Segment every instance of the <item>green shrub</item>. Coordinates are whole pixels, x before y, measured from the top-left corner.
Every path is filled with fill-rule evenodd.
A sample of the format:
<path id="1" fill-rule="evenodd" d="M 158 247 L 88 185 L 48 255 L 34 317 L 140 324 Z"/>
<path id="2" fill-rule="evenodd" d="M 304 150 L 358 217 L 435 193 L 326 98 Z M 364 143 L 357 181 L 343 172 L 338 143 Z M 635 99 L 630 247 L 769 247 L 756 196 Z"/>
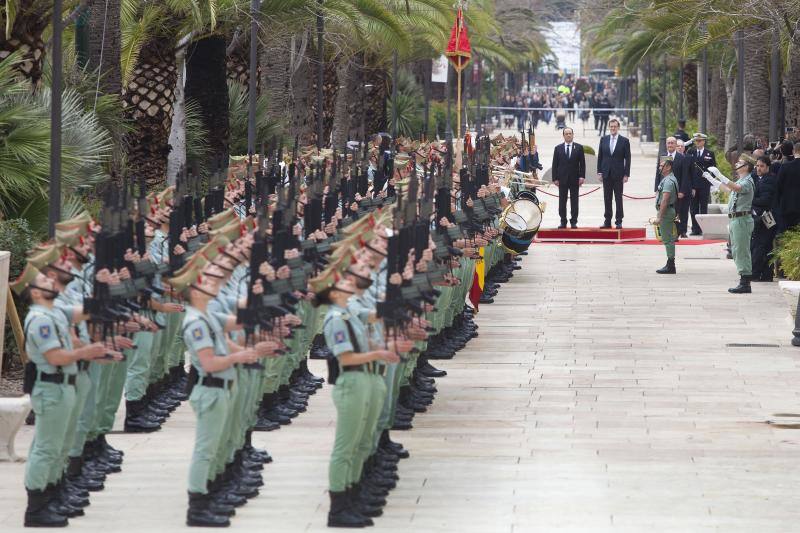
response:
<path id="1" fill-rule="evenodd" d="M 37 237 L 31 229 L 27 220 L 21 219 L 14 219 L 10 220 L 0 220 L 0 250 L 11 252 L 9 274 L 9 281 L 17 278 L 25 267 L 25 252 L 33 247 L 38 241 Z M 4 340 L 4 353 L 3 362 L 4 369 L 8 369 L 12 362 L 19 359 L 19 352 L 7 319 L 6 328 L 6 334 Z M 20 318 L 24 318 L 28 307 L 15 300 L 15 302 Z"/>
<path id="2" fill-rule="evenodd" d="M 583 150 L 585 155 L 596 155 L 596 153 L 594 149 L 590 146 L 586 145 L 583 145 Z"/>
<path id="3" fill-rule="evenodd" d="M 792 280 L 800 280 L 800 228 L 796 228 L 787 231 L 780 235 L 777 240 L 773 255 L 772 261 L 779 264 L 787 279 Z"/>

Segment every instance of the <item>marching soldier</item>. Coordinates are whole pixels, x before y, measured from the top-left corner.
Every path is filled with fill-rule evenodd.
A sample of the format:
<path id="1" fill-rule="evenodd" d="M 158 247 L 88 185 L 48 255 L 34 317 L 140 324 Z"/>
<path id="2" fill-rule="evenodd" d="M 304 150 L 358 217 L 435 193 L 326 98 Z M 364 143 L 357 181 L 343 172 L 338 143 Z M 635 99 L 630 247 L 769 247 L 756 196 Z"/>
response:
<path id="1" fill-rule="evenodd" d="M 656 204 L 657 215 L 654 223 L 658 228 L 661 236 L 661 240 L 665 247 L 667 258 L 667 264 L 656 272 L 660 274 L 676 274 L 675 259 L 675 242 L 678 237 L 675 224 L 676 211 L 675 207 L 678 200 L 678 182 L 673 172 L 673 158 L 667 156 L 661 158 L 660 175 L 663 176 L 658 186 Z"/>

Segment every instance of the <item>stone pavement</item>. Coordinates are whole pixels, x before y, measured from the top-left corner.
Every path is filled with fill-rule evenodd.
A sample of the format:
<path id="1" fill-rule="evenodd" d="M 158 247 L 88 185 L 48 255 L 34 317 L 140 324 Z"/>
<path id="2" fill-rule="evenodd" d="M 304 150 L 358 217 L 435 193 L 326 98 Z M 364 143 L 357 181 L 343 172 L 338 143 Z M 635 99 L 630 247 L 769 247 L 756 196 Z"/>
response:
<path id="1" fill-rule="evenodd" d="M 416 416 L 413 431 L 393 433 L 412 453 L 400 466 L 401 480 L 374 530 L 403 532 L 676 531 L 796 531 L 800 522 L 800 484 L 793 476 L 800 445 L 794 424 L 800 425 L 800 352 L 788 344 L 791 335 L 785 307 L 776 285 L 754 284 L 753 295 L 730 295 L 725 291 L 737 278 L 732 263 L 723 258 L 722 245 L 678 246 L 678 276 L 655 275 L 665 258 L 661 246 L 536 244 L 513 279 L 502 288 L 494 304 L 482 306 L 477 318 L 481 334 L 452 360 L 440 363 L 450 374 L 438 382 L 439 393 L 429 412 Z M 111 435 L 108 440 L 126 451 L 123 472 L 109 477 L 106 490 L 93 496 L 86 517 L 70 520 L 74 531 L 182 531 L 186 503 L 185 484 L 193 437 L 193 415 L 186 404 L 171 417 L 161 432 L 148 435 Z M 255 441 L 269 449 L 276 461 L 266 467 L 263 493 L 237 512 L 231 529 L 242 531 L 325 531 L 327 462 L 333 436 L 333 407 L 328 386 L 313 397 L 308 411 L 280 431 L 256 434 Z M 0 464 L 0 532 L 20 531 L 24 506 L 23 465 Z M 631 205 L 631 222 L 643 223 L 652 211 Z M 586 224 L 603 212 L 594 203 L 586 202 Z M 33 432 L 25 427 L 19 439 L 19 450 L 26 450 Z M 540 144 L 551 150 L 556 136 L 541 132 Z M 651 168 L 652 159 L 638 159 L 635 169 Z M 776 345 L 772 347 L 733 347 L 732 343 Z M 322 375 L 323 366 L 314 361 L 313 370 Z M 647 192 L 647 186 L 631 186 L 636 192 Z"/>

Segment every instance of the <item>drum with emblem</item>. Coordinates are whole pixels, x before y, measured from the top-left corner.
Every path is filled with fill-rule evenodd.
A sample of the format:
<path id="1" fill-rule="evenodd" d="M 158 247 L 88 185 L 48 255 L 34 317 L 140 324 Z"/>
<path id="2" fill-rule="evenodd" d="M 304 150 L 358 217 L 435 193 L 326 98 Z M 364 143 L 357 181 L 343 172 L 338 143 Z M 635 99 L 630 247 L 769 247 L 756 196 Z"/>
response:
<path id="1" fill-rule="evenodd" d="M 503 232 L 501 240 L 503 247 L 512 254 L 518 254 L 527 250 L 539 229 L 543 214 L 538 202 L 528 197 L 519 197 L 504 210 L 500 218 L 500 228 Z"/>

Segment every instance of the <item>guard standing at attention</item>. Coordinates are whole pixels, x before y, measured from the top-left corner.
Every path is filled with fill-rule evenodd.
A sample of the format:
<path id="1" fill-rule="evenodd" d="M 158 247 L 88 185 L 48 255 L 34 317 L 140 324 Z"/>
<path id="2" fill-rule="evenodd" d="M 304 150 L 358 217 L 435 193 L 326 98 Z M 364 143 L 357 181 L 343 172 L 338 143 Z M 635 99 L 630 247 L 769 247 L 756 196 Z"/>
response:
<path id="1" fill-rule="evenodd" d="M 674 160 L 668 156 L 661 159 L 660 175 L 664 176 L 658 185 L 656 205 L 657 214 L 655 223 L 658 227 L 666 251 L 667 261 L 666 265 L 655 272 L 661 274 L 676 274 L 675 259 L 675 243 L 677 236 L 675 221 L 678 189 L 678 182 L 673 172 Z"/>
<path id="2" fill-rule="evenodd" d="M 69 323 L 62 311 L 55 307 L 54 300 L 59 295 L 55 282 L 28 263 L 20 276 L 10 287 L 31 305 L 24 324 L 26 352 L 29 358 L 25 373 L 25 391 L 30 393 L 32 407 L 36 417 L 34 436 L 26 465 L 25 483 L 28 499 L 24 523 L 26 527 L 62 527 L 68 525 L 67 516 L 79 516 L 83 511 L 71 504 L 71 495 L 63 486 L 64 459 L 63 452 L 73 409 L 76 403 L 77 362 L 109 356 L 121 359 L 121 354 L 107 349 L 102 343 L 93 343 L 74 350 L 69 331 Z"/>
<path id="3" fill-rule="evenodd" d="M 752 276 L 752 264 L 750 246 L 754 225 L 753 217 L 751 213 L 755 187 L 752 176 L 754 165 L 753 157 L 742 153 L 734 168 L 738 177 L 736 181 L 729 180 L 715 166 L 708 169 L 702 176 L 714 186 L 724 186 L 731 191 L 728 207 L 729 226 L 731 245 L 731 252 L 740 277 L 739 284 L 735 287 L 727 290 L 731 293 L 751 293 L 750 280 Z"/>
<path id="4" fill-rule="evenodd" d="M 696 220 L 696 214 L 707 214 L 710 197 L 710 186 L 703 178 L 702 173 L 706 171 L 711 167 L 716 167 L 716 161 L 714 152 L 705 147 L 708 136 L 702 133 L 694 133 L 693 140 L 696 148 L 689 152 L 692 179 L 691 202 L 690 207 L 692 223 L 691 235 L 702 235 L 702 230 Z"/>

